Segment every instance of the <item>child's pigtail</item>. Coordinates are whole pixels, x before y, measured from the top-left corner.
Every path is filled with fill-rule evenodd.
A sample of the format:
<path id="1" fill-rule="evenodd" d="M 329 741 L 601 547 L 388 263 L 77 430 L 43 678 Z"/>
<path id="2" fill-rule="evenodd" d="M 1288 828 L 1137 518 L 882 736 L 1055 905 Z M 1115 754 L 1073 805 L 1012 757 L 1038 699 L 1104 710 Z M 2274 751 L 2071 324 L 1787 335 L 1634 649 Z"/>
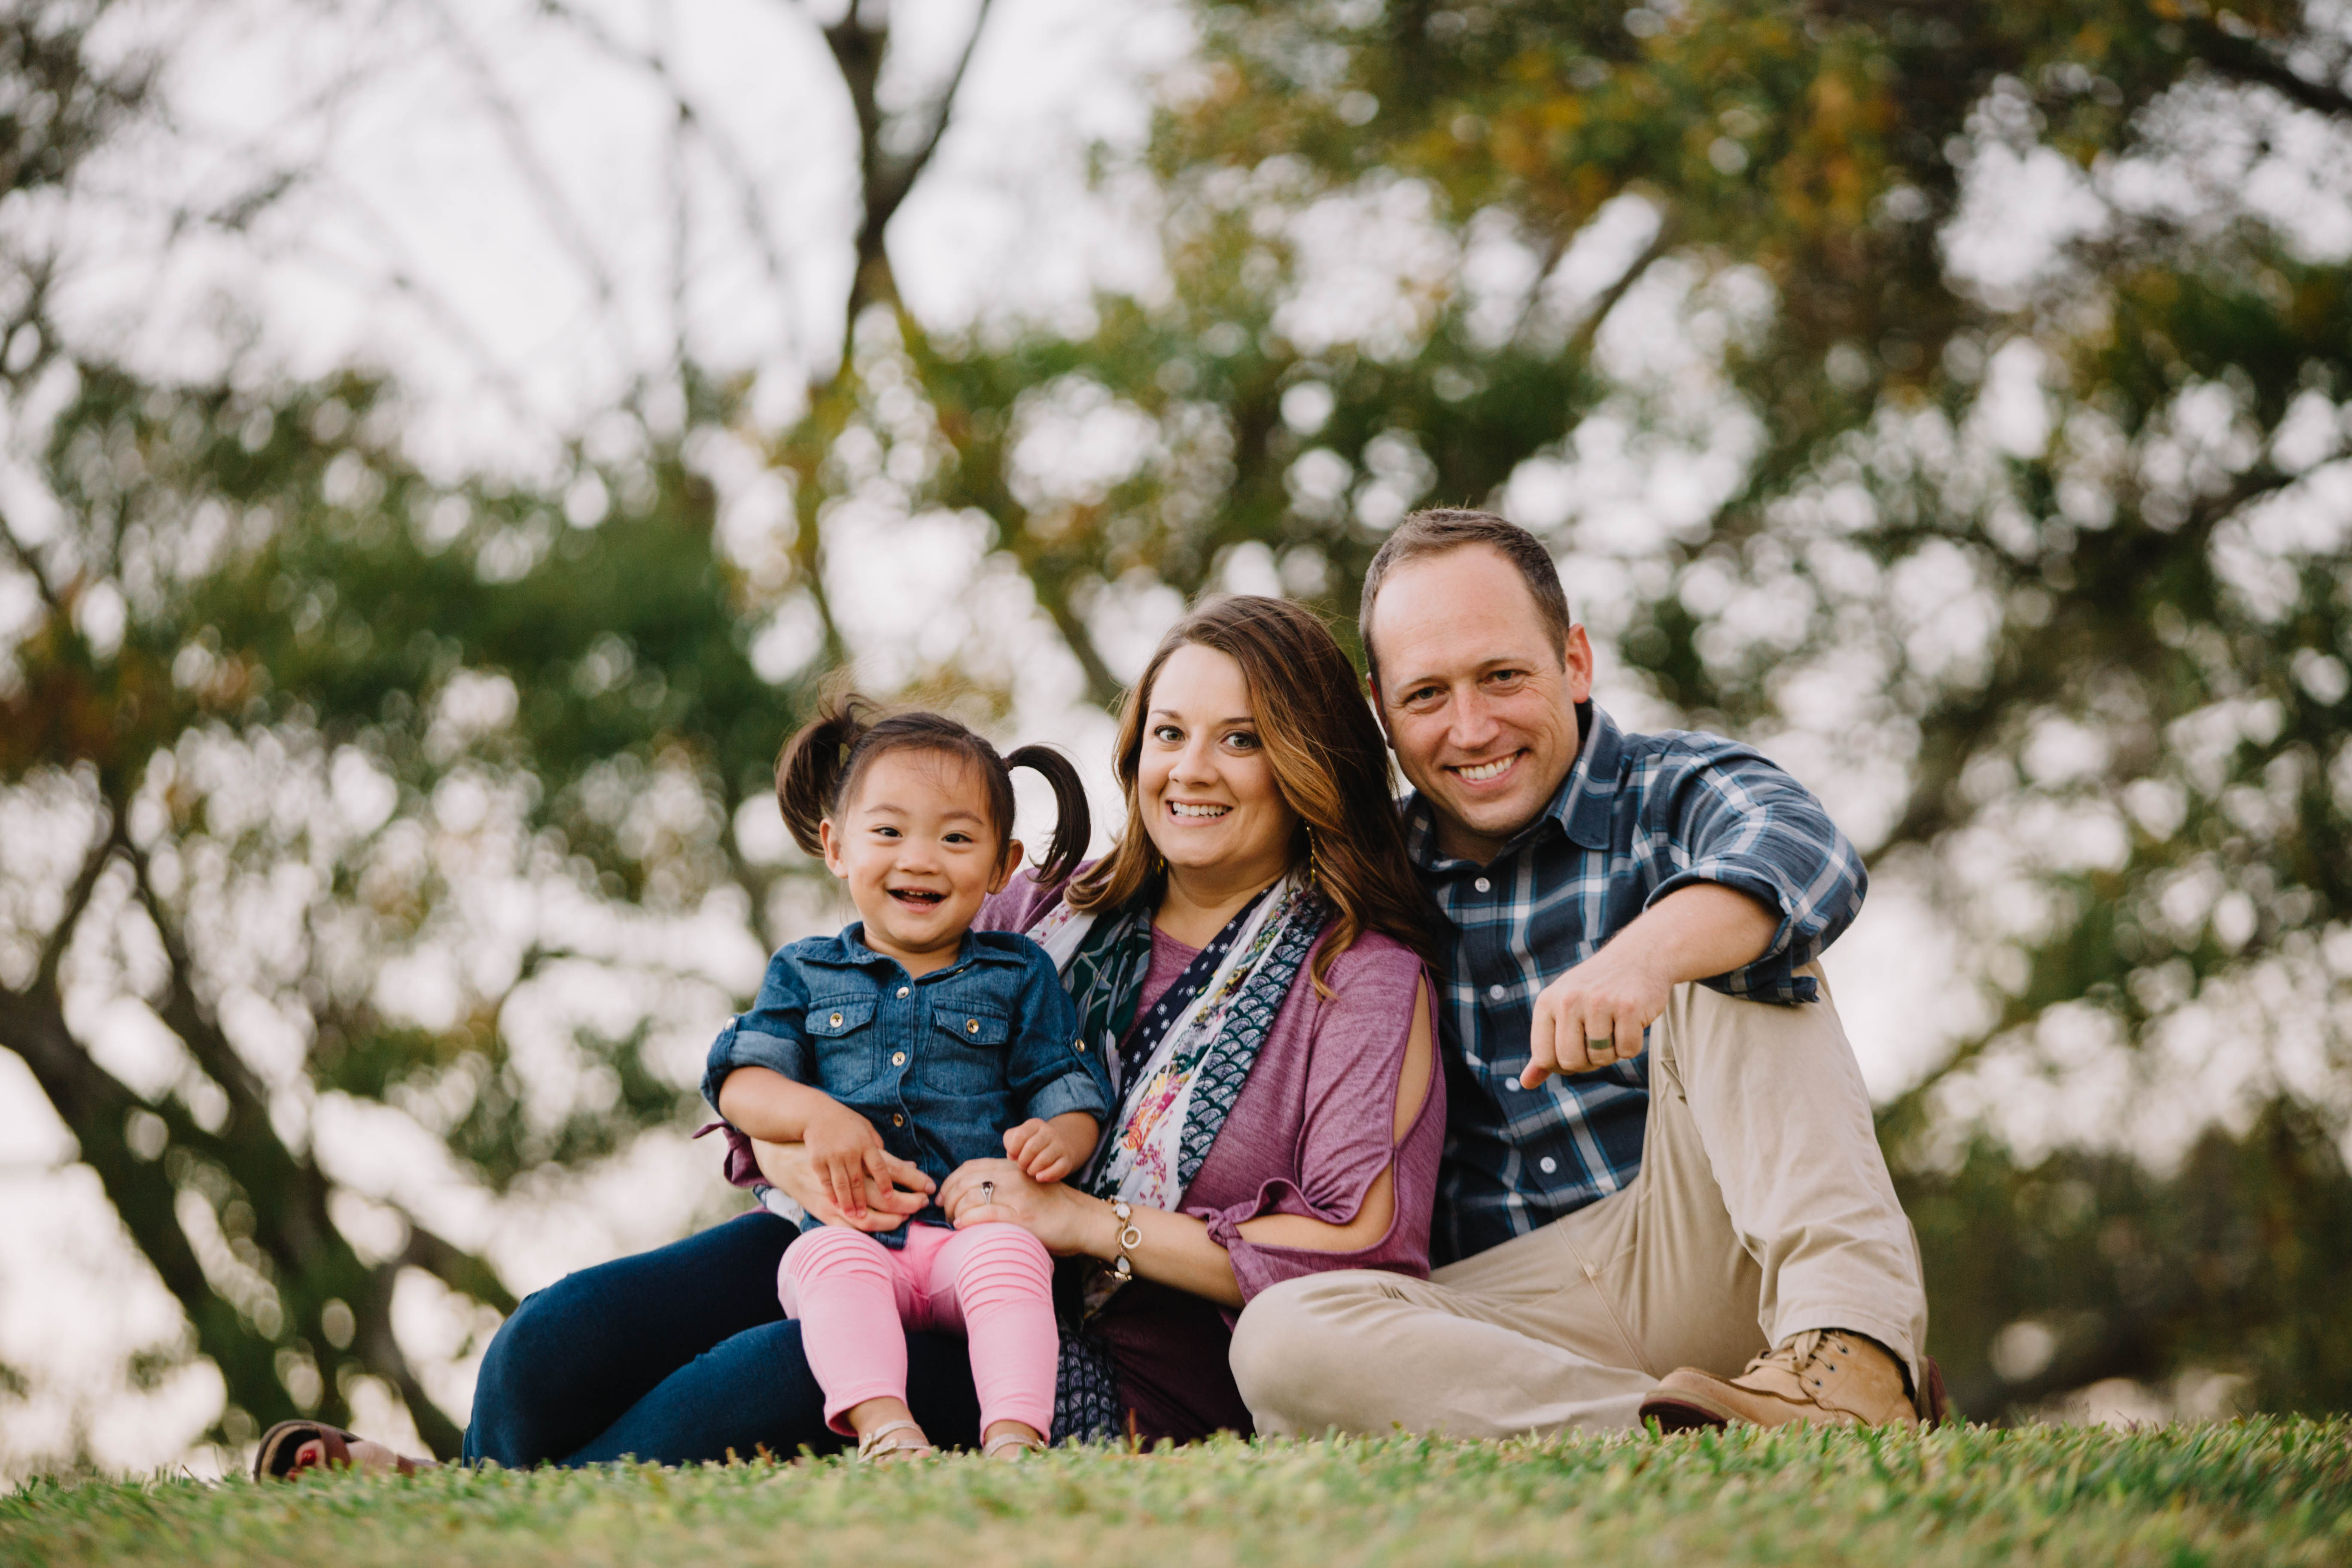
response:
<path id="1" fill-rule="evenodd" d="M 1044 776 L 1053 791 L 1056 805 L 1056 823 L 1050 847 L 1039 866 L 1038 885 L 1049 888 L 1059 885 L 1076 868 L 1091 840 L 1091 816 L 1084 784 L 1074 764 L 1056 749 L 1039 744 L 1020 747 L 1004 757 L 1005 769 L 1028 767 Z"/>
<path id="2" fill-rule="evenodd" d="M 816 717 L 791 736 L 779 754 L 775 775 L 777 796 L 782 817 L 799 847 L 814 857 L 823 854 L 819 826 L 835 805 L 849 754 L 872 725 L 873 705 L 853 691 L 824 700 Z"/>

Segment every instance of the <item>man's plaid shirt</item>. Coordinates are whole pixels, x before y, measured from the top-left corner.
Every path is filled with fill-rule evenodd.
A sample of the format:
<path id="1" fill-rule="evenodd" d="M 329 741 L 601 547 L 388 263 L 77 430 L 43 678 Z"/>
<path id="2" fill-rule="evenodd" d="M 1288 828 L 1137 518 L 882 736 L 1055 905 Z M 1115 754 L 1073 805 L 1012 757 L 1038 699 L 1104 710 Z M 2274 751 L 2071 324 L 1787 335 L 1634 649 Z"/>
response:
<path id="1" fill-rule="evenodd" d="M 1440 991 L 1448 1067 L 1449 1124 L 1432 1240 L 1433 1263 L 1455 1261 L 1535 1229 L 1627 1185 L 1641 1167 L 1647 1102 L 1647 1054 L 1591 1074 L 1551 1077 L 1532 1091 L 1517 1081 L 1528 1060 L 1532 1003 L 1541 989 L 1667 894 L 1696 882 L 1717 882 L 1751 894 L 1781 914 L 1769 948 L 1755 963 L 1704 984 L 1733 995 L 1790 1005 L 1816 999 L 1816 982 L 1793 971 L 1816 957 L 1854 918 L 1867 882 L 1859 857 L 1814 797 L 1757 751 L 1719 737 L 1690 731 L 1627 736 L 1597 706 L 1580 706 L 1580 755 L 1549 808 L 1486 867 L 1439 851 L 1429 803 L 1416 793 L 1405 804 L 1408 852 L 1454 931 Z"/>

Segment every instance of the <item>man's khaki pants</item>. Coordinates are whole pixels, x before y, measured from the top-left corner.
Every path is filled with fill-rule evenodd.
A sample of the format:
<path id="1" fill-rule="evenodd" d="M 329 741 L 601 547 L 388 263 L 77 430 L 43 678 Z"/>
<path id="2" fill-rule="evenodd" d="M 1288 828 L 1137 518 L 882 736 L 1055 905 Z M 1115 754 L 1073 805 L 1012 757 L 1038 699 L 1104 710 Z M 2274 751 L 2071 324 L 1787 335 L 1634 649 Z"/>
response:
<path id="1" fill-rule="evenodd" d="M 1276 1435 L 1406 1431 L 1479 1437 L 1635 1426 L 1639 1403 L 1663 1374 L 1683 1365 L 1736 1376 L 1754 1355 L 1805 1329 L 1844 1328 L 1881 1342 L 1918 1376 L 1927 1314 L 1916 1237 L 1899 1205 L 1874 1133 L 1869 1098 L 1823 983 L 1819 1003 L 1793 1007 L 1732 999 L 1696 984 L 1681 984 L 1649 1036 L 1651 1096 L 1642 1169 L 1628 1186 L 1547 1226 L 1440 1269 L 1426 1282 L 1377 1270 L 1336 1271 L 1289 1280 L 1257 1296 L 1241 1316 L 1231 1350 L 1234 1373 L 1261 1432 Z"/>

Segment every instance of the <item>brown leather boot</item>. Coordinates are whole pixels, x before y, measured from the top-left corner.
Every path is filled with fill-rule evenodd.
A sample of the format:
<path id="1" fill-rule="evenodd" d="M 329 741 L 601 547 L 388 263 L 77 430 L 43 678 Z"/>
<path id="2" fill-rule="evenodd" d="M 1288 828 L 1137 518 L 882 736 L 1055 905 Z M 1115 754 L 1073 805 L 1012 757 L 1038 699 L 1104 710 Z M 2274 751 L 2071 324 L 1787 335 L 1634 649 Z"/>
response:
<path id="1" fill-rule="evenodd" d="M 1832 1329 L 1803 1331 L 1751 1362 L 1740 1376 L 1732 1380 L 1688 1367 L 1671 1372 L 1641 1405 L 1640 1415 L 1670 1432 L 1739 1421 L 1768 1427 L 1794 1424 L 1863 1425 L 1911 1424 L 1918 1419 L 1900 1366 L 1887 1352 L 1860 1335 Z"/>

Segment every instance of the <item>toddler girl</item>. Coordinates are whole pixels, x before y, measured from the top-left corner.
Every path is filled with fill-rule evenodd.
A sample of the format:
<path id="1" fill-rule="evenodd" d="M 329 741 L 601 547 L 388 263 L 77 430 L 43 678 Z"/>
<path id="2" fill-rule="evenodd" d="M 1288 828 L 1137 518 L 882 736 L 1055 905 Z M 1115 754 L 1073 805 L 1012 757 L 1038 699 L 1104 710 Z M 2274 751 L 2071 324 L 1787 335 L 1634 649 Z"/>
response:
<path id="1" fill-rule="evenodd" d="M 783 1309 L 803 1323 L 803 1342 L 834 1430 L 857 1436 L 859 1457 L 930 1451 L 906 1403 L 906 1327 L 961 1331 L 970 1341 L 985 1453 L 1040 1447 L 1050 1426 L 1058 1353 L 1046 1250 L 1026 1229 L 996 1222 L 954 1230 L 935 1203 L 887 1231 L 866 1201 L 868 1180 L 887 1191 L 885 1152 L 917 1163 L 936 1184 L 971 1159 L 1005 1155 L 1038 1182 L 1058 1181 L 1088 1160 L 1109 1100 L 1105 1069 L 1078 1039 L 1078 1020 L 1050 957 L 1024 936 L 969 929 L 985 896 L 1001 889 L 1021 861 L 1009 768 L 1033 767 L 1053 785 L 1059 818 L 1042 876 L 1056 881 L 1073 870 L 1090 834 L 1083 787 L 1070 762 L 1046 747 L 1024 746 L 1005 758 L 961 722 L 924 711 L 882 717 L 856 696 L 835 700 L 787 742 L 776 770 L 779 803 L 796 840 L 844 880 L 861 918 L 836 936 L 796 942 L 773 956 L 754 1008 L 731 1024 L 711 1051 L 711 1093 L 735 1067 L 766 1067 L 782 1078 L 762 1087 L 763 1120 L 805 1146 L 817 1181 L 849 1225 L 804 1224 L 779 1269 Z"/>

